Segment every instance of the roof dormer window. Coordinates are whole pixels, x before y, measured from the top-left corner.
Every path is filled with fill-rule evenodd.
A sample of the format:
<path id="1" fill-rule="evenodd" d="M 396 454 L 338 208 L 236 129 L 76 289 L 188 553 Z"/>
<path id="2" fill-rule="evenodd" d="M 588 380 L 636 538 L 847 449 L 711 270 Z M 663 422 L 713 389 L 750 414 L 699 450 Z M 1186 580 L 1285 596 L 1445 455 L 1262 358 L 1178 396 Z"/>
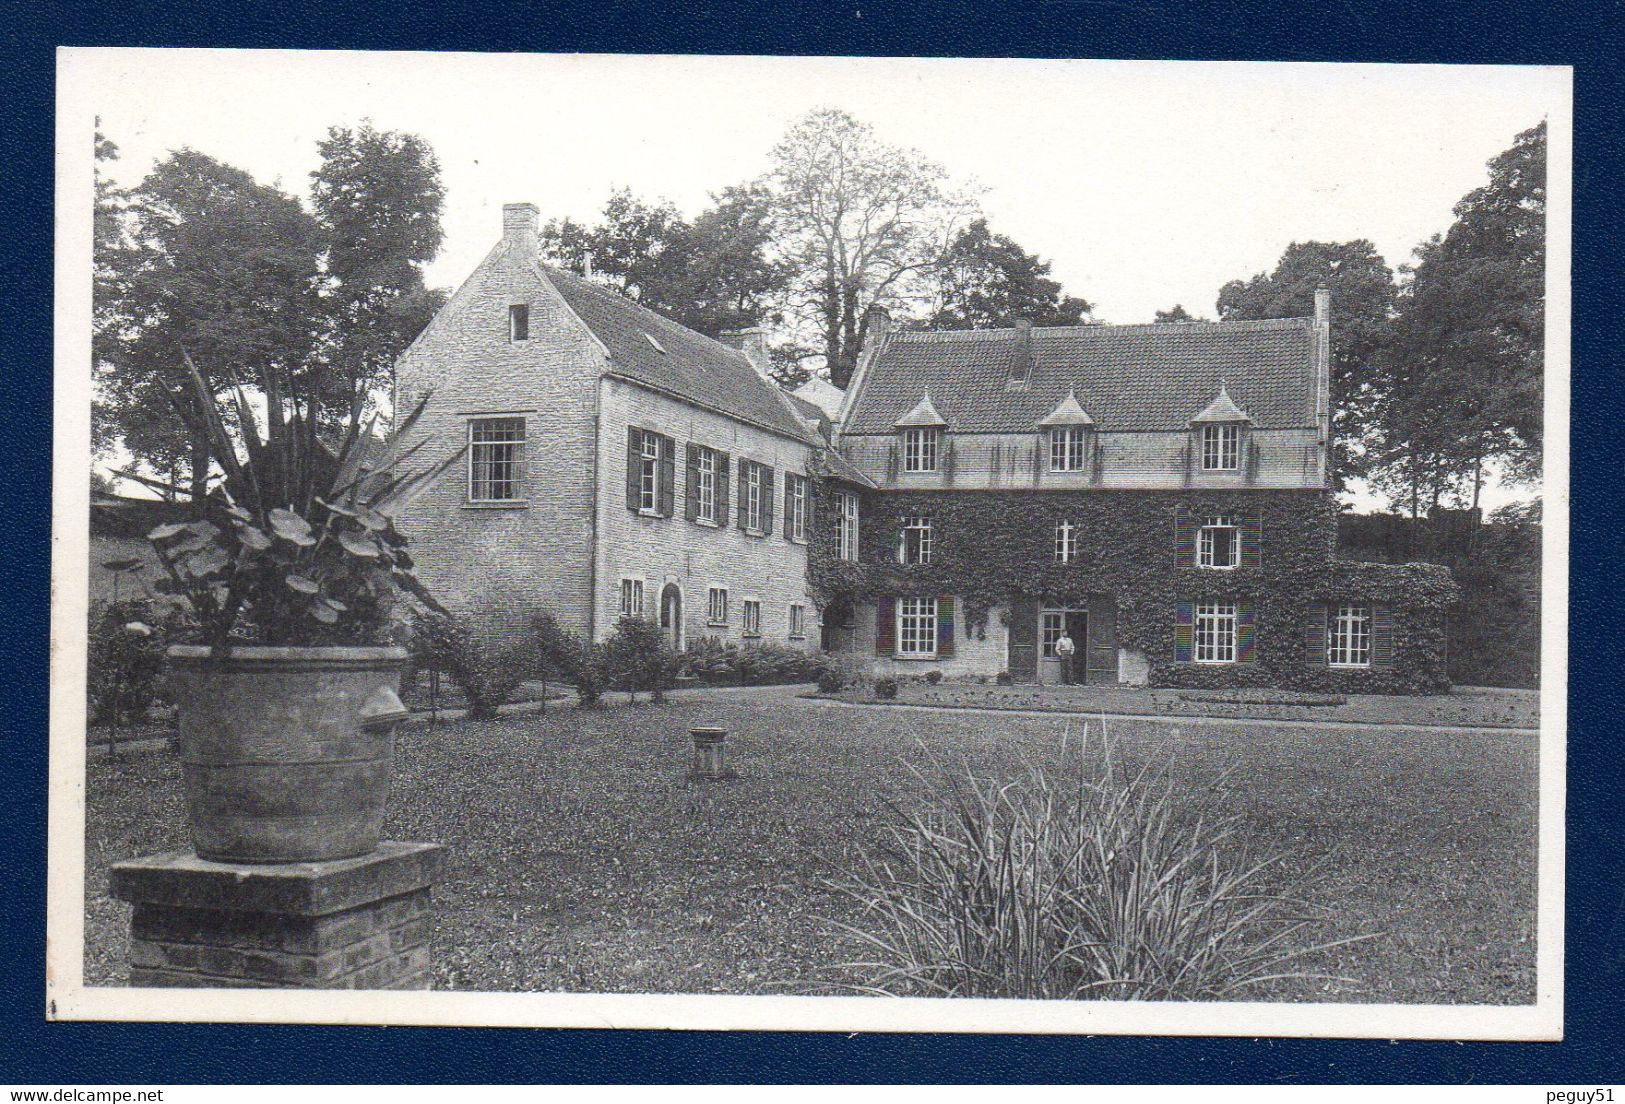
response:
<path id="1" fill-rule="evenodd" d="M 938 471 L 941 450 L 941 432 L 947 425 L 933 404 L 927 390 L 915 406 L 894 424 L 901 437 L 902 455 L 902 470 L 907 473 L 929 473 Z"/>
<path id="2" fill-rule="evenodd" d="M 1047 433 L 1050 459 L 1049 469 L 1053 472 L 1082 472 L 1088 467 L 1090 436 L 1093 426 L 1093 420 L 1078 402 L 1073 389 L 1051 413 L 1039 422 L 1040 431 Z"/>
<path id="3" fill-rule="evenodd" d="M 1242 469 L 1247 429 L 1252 420 L 1229 396 L 1222 380 L 1218 394 L 1204 410 L 1190 421 L 1200 469 L 1204 472 L 1233 472 Z"/>

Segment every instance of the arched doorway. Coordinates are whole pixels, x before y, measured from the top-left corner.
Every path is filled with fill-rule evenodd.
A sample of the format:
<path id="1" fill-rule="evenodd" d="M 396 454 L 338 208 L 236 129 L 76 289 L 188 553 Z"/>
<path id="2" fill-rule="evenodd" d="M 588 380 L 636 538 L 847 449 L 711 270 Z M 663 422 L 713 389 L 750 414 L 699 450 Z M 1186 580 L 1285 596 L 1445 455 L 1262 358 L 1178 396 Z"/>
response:
<path id="1" fill-rule="evenodd" d="M 674 583 L 667 583 L 661 590 L 659 620 L 660 626 L 672 648 L 679 651 L 682 647 L 682 596 L 680 588 Z"/>

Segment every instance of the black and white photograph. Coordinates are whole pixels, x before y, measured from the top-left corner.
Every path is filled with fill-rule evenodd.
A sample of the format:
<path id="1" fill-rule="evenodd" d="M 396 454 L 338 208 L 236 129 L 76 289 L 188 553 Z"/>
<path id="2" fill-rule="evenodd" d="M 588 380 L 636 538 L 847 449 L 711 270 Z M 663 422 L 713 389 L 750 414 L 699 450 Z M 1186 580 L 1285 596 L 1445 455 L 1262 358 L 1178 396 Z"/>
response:
<path id="1" fill-rule="evenodd" d="M 1541 1040 L 1562 1037 L 1571 71 L 1558 66 L 84 49 L 59 52 L 49 994 L 53 1019 Z"/>

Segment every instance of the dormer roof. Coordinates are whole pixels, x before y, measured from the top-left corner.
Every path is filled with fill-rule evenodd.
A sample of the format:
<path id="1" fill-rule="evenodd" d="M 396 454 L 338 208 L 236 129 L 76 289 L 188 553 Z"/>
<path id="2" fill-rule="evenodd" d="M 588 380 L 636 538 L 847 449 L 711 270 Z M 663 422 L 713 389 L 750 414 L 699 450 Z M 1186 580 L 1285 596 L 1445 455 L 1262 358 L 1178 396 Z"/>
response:
<path id="1" fill-rule="evenodd" d="M 946 426 L 947 422 L 940 415 L 932 402 L 928 388 L 913 408 L 894 423 L 897 428 L 913 427 Z"/>
<path id="2" fill-rule="evenodd" d="M 1078 402 L 1074 389 L 1069 389 L 1067 396 L 1055 407 L 1052 412 L 1038 422 L 1040 427 L 1051 427 L 1081 425 L 1092 425 L 1094 421 Z"/>
<path id="3" fill-rule="evenodd" d="M 1218 393 L 1208 406 L 1191 419 L 1191 424 L 1251 422 L 1251 417 L 1237 406 L 1229 395 L 1225 383 L 1221 381 Z"/>

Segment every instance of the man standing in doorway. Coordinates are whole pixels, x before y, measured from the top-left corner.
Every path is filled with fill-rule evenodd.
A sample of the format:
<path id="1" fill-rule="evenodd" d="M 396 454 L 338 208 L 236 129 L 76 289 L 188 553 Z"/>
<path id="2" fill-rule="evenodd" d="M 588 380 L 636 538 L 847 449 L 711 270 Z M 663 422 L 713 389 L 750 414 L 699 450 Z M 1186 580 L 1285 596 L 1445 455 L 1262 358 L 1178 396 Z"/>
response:
<path id="1" fill-rule="evenodd" d="M 1061 680 L 1063 684 L 1070 685 L 1074 682 L 1073 667 L 1075 644 L 1067 631 L 1063 626 L 1061 634 L 1055 643 L 1055 652 L 1060 661 L 1061 669 Z"/>

